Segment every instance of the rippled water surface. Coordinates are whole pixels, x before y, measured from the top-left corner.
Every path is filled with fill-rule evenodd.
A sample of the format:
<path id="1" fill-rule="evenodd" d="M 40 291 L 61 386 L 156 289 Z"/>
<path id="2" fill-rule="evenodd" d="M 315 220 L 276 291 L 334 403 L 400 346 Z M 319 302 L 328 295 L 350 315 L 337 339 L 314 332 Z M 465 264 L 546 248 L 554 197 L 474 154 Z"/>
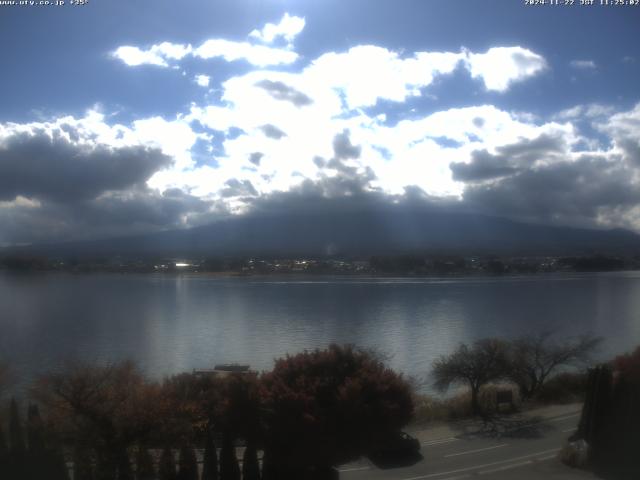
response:
<path id="1" fill-rule="evenodd" d="M 415 376 L 426 374 L 433 359 L 452 350 L 457 344 L 488 336 L 513 336 L 552 328 L 567 336 L 589 331 L 605 337 L 601 358 L 630 349 L 640 342 L 640 272 L 575 275 L 553 275 L 522 277 L 396 279 L 316 277 L 223 278 L 201 275 L 172 275 L 64 274 L 19 275 L 0 273 L 0 356 L 9 359 L 19 379 L 29 379 L 34 373 L 58 367 L 67 359 L 106 361 L 128 358 L 136 360 L 148 374 L 157 376 L 230 362 L 248 363 L 255 369 L 270 369 L 275 357 L 338 342 L 378 348 L 391 355 L 391 366 Z"/>

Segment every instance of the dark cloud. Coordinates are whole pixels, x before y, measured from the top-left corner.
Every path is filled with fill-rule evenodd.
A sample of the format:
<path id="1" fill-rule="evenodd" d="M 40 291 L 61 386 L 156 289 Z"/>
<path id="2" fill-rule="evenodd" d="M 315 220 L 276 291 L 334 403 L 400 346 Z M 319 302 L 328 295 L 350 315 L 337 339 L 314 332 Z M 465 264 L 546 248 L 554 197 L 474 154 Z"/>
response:
<path id="1" fill-rule="evenodd" d="M 258 82 L 255 85 L 262 88 L 274 98 L 278 100 L 287 101 L 298 107 L 308 106 L 313 103 L 312 99 L 303 93 L 288 85 L 280 81 L 273 81 L 265 79 Z"/>
<path id="2" fill-rule="evenodd" d="M 313 159 L 314 164 L 320 169 L 325 168 L 327 164 L 327 160 L 319 156 L 315 156 Z"/>
<path id="3" fill-rule="evenodd" d="M 227 181 L 221 193 L 222 197 L 226 198 L 233 197 L 254 197 L 258 195 L 257 191 L 253 185 L 249 180 L 240 180 L 233 178 Z"/>
<path id="4" fill-rule="evenodd" d="M 249 157 L 249 161 L 253 164 L 257 166 L 259 166 L 262 158 L 265 156 L 262 152 L 252 152 Z"/>
<path id="5" fill-rule="evenodd" d="M 469 163 L 458 162 L 449 164 L 452 172 L 454 180 L 466 182 L 481 181 L 511 175 L 520 170 L 509 165 L 509 160 L 503 156 L 493 155 L 485 150 L 477 150 L 472 153 L 472 161 Z"/>
<path id="6" fill-rule="evenodd" d="M 599 157 L 585 156 L 576 161 L 570 162 L 566 161 L 527 170 L 492 183 L 471 185 L 466 188 L 463 195 L 464 203 L 474 210 L 495 215 L 525 220 L 559 223 L 594 225 L 599 216 L 618 211 L 626 211 L 640 202 L 640 191 L 623 165 Z"/>
<path id="7" fill-rule="evenodd" d="M 334 153 L 337 159 L 356 159 L 360 157 L 361 151 L 361 147 L 352 145 L 350 138 L 350 134 L 348 130 L 344 130 L 342 133 L 338 134 L 334 137 L 333 144 Z"/>
<path id="8" fill-rule="evenodd" d="M 536 161 L 554 159 L 568 151 L 566 143 L 562 137 L 544 134 L 534 139 L 524 139 L 519 142 L 496 148 L 496 154 L 490 153 L 486 150 L 477 150 L 472 153 L 471 163 L 455 162 L 449 165 L 455 180 L 466 182 L 472 182 L 483 181 L 513 175 L 533 167 Z"/>
<path id="9" fill-rule="evenodd" d="M 286 136 L 286 133 L 281 130 L 275 126 L 271 124 L 266 124 L 260 127 L 260 128 L 265 135 L 270 138 L 278 140 Z"/>
<path id="10" fill-rule="evenodd" d="M 143 183 L 157 171 L 170 165 L 173 160 L 158 150 L 140 146 L 116 148 L 101 145 L 87 146 L 70 141 L 60 132 L 54 132 L 51 137 L 43 131 L 32 133 L 17 133 L 5 139 L 0 148 L 0 200 L 12 200 L 19 196 L 53 200 L 59 202 L 72 202 L 95 198 L 105 192 L 113 190 L 121 190 Z M 64 130 L 70 133 L 72 138 L 79 138 L 78 132 L 68 125 Z"/>
<path id="11" fill-rule="evenodd" d="M 128 191 L 110 192 L 94 199 L 82 200 L 71 203 L 45 202 L 35 206 L 19 202 L 8 208 L 0 208 L 0 222 L 3 226 L 0 236 L 0 244 L 16 244 L 88 239 L 136 234 L 179 228 L 210 222 L 222 212 L 209 202 L 177 189 L 170 189 L 161 194 L 144 187 L 137 187 Z"/>

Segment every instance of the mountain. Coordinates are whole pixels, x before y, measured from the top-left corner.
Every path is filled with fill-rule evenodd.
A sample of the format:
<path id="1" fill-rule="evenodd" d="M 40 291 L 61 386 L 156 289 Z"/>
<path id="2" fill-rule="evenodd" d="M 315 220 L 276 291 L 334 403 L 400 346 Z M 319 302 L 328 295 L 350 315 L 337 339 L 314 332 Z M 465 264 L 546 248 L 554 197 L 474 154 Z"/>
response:
<path id="1" fill-rule="evenodd" d="M 502 218 L 464 213 L 454 213 L 420 209 L 410 210 L 390 207 L 385 209 L 327 213 L 238 216 L 200 227 L 135 236 L 14 248 L 9 251 L 50 256 L 64 256 L 87 257 L 120 255 L 126 257 L 170 256 L 230 256 L 234 255 L 271 256 L 309 256 L 342 255 L 355 257 L 405 253 L 512 254 L 532 255 L 536 254 L 563 255 L 598 253 L 634 254 L 640 252 L 640 235 L 622 229 L 600 230 L 521 223 Z"/>

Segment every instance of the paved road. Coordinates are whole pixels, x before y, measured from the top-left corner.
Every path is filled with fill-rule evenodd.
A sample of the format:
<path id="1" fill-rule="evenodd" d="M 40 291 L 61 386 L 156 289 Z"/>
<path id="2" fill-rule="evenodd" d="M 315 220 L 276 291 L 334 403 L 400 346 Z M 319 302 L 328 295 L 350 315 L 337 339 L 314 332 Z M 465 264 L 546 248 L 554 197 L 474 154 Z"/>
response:
<path id="1" fill-rule="evenodd" d="M 596 479 L 592 474 L 567 467 L 557 459 L 558 451 L 575 428 L 579 419 L 580 405 L 543 412 L 539 415 L 532 414 L 502 417 L 487 423 L 475 422 L 435 430 L 436 436 L 428 430 L 418 430 L 410 432 L 421 440 L 421 458 L 407 459 L 401 462 L 380 461 L 374 462 L 367 459 L 340 467 L 340 479 L 345 480 L 456 480 L 476 477 L 491 480 L 515 479 L 530 480 L 543 480 Z"/>

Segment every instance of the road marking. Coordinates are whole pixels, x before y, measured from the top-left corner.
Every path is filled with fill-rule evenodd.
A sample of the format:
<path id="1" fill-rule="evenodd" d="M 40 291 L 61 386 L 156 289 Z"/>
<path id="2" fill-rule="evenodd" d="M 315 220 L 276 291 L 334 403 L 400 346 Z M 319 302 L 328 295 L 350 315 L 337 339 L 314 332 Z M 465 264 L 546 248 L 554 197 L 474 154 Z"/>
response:
<path id="1" fill-rule="evenodd" d="M 490 450 L 507 446 L 508 444 L 504 443 L 506 444 L 502 444 L 494 446 L 478 449 L 462 452 L 450 454 L 444 456 L 445 458 L 449 457 L 453 457 L 463 455 L 475 453 Z"/>
<path id="2" fill-rule="evenodd" d="M 487 470 L 477 472 L 481 475 L 499 472 L 531 464 L 534 462 L 532 460 L 528 460 L 526 461 L 495 468 Z"/>
<path id="3" fill-rule="evenodd" d="M 422 443 L 421 445 L 423 446 L 438 445 L 448 443 L 459 440 L 458 438 L 454 437 L 447 437 L 449 438 L 445 438 L 428 441 Z"/>
<path id="4" fill-rule="evenodd" d="M 497 465 L 503 464 L 541 455 L 545 455 L 552 452 L 556 453 L 561 449 L 557 448 L 556 449 L 552 449 L 538 452 L 505 460 L 488 463 L 449 471 L 436 473 L 421 476 L 406 478 L 402 480 L 420 480 L 446 475 L 465 472 L 492 466 Z"/>
<path id="5" fill-rule="evenodd" d="M 341 469 L 338 469 L 340 473 L 341 472 L 348 472 L 361 471 L 368 470 L 372 467 L 366 466 L 362 466 L 364 467 L 357 467 Z"/>
<path id="6" fill-rule="evenodd" d="M 547 420 L 550 422 L 557 422 L 572 418 L 573 418 L 578 416 L 582 414 L 580 412 L 576 413 L 562 417 L 555 418 Z"/>
<path id="7" fill-rule="evenodd" d="M 545 457 L 540 457 L 535 460 L 539 461 L 544 461 L 552 459 L 557 458 L 557 454 L 551 454 L 553 455 L 543 456 Z"/>
<path id="8" fill-rule="evenodd" d="M 565 429 L 561 431 L 563 433 L 572 432 L 576 430 L 576 429 L 574 426 L 573 428 Z"/>

